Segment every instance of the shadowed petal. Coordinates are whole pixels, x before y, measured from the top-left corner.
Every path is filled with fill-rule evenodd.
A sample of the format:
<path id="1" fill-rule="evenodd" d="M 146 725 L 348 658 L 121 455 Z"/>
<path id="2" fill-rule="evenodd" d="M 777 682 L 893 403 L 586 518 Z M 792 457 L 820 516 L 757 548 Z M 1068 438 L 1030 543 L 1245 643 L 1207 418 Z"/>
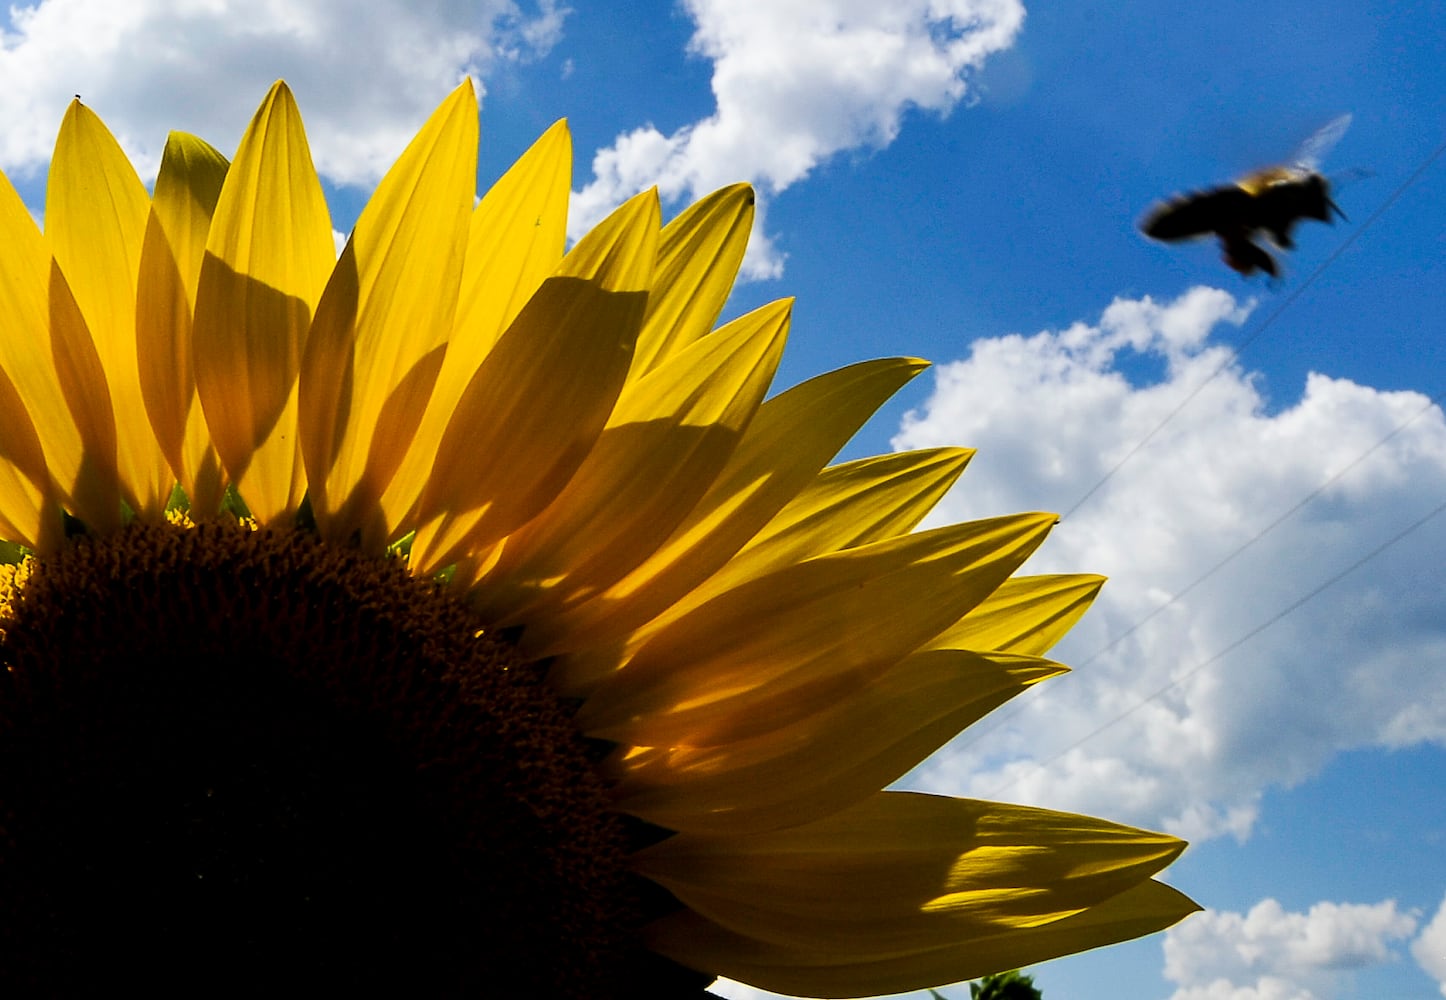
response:
<path id="1" fill-rule="evenodd" d="M 16 461 L 18 478 L 12 483 L 11 506 L 5 516 L 17 529 L 17 538 L 45 551 L 58 540 L 58 515 L 48 482 L 53 482 L 59 500 L 74 514 L 99 531 L 119 525 L 120 495 L 116 467 L 115 429 L 108 387 L 99 357 L 65 279 L 28 211 L 7 179 L 0 175 L 0 311 L 9 327 L 25 335 L 0 336 L 0 365 L 16 393 L 6 409 L 15 416 L 5 449 Z M 29 435 L 33 434 L 43 454 L 44 470 L 38 466 Z"/>
<path id="2" fill-rule="evenodd" d="M 158 517 L 170 494 L 173 477 L 146 419 L 136 352 L 136 293 L 142 246 L 149 206 L 146 192 L 124 152 L 95 113 L 75 99 L 63 120 L 48 178 L 45 221 L 47 237 L 92 338 L 105 374 L 115 414 L 118 471 L 125 500 L 140 514 Z"/>
<path id="3" fill-rule="evenodd" d="M 626 664 L 596 689 L 579 711 L 579 724 L 588 735 L 645 746 L 709 746 L 757 735 L 807 714 L 811 705 L 851 696 L 873 677 L 935 636 L 999 586 L 1041 542 L 1056 520 L 1053 514 L 1026 514 L 956 525 L 821 556 L 746 583 L 674 621 L 646 642 Z"/>
<path id="4" fill-rule="evenodd" d="M 289 89 L 276 83 L 249 125 L 222 187 L 209 234 L 198 284 L 194 331 L 196 387 L 215 446 L 224 468 L 253 514 L 263 523 L 282 522 L 295 514 L 305 489 L 297 431 L 297 381 L 305 339 L 314 311 L 335 261 L 330 219 L 311 159 L 301 119 Z"/>
<path id="5" fill-rule="evenodd" d="M 677 835 L 639 853 L 634 868 L 664 885 L 694 911 L 736 933 L 783 945 L 829 950 L 861 960 L 948 946 L 964 936 L 1042 925 L 1067 917 L 1127 890 L 1172 862 L 1185 847 L 1179 839 L 1084 816 L 1014 805 L 905 792 L 881 792 L 852 807 L 812 824 L 753 836 L 723 837 Z"/>
<path id="6" fill-rule="evenodd" d="M 468 79 L 439 107 L 384 178 L 363 211 L 322 298 L 308 336 L 300 380 L 299 421 L 313 514 L 321 536 L 339 542 L 360 533 L 364 548 L 379 551 L 398 527 L 381 517 L 380 498 L 404 459 L 432 392 L 452 328 L 475 181 L 478 132 L 477 103 Z"/>
<path id="7" fill-rule="evenodd" d="M 691 510 L 731 456 L 763 398 L 783 351 L 790 303 L 782 302 L 754 311 L 685 349 L 638 381 L 629 383 L 595 448 L 559 497 L 527 526 L 509 538 L 501 558 L 473 595 L 475 605 L 502 623 L 524 611 L 535 616 L 585 598 L 614 583 L 654 551 Z"/>
<path id="8" fill-rule="evenodd" d="M 962 981 L 1156 933 L 1202 908 L 1179 892 L 1154 880 L 1146 880 L 1077 914 L 1039 926 L 1006 928 L 992 933 L 964 935 L 940 947 L 878 957 L 834 950 L 761 941 L 731 932 L 686 909 L 649 928 L 645 936 L 650 947 L 682 963 L 783 994 L 828 998 L 845 998 L 890 994 Z"/>
<path id="9" fill-rule="evenodd" d="M 196 393 L 192 335 L 197 288 L 208 234 L 228 165 L 224 156 L 195 136 L 172 132 L 165 146 L 143 244 L 137 285 L 136 332 L 140 384 L 156 441 L 196 511 L 215 511 L 221 503 L 224 480 Z"/>
<path id="10" fill-rule="evenodd" d="M 809 483 L 884 400 L 928 365 L 916 359 L 900 358 L 861 363 L 811 379 L 764 402 L 723 471 L 683 522 L 652 556 L 622 580 L 575 610 L 533 623 L 527 639 L 539 654 L 580 654 L 559 659 L 553 680 L 570 693 L 579 693 L 617 667 L 616 651 L 608 646 L 659 615 L 720 568 Z"/>
<path id="11" fill-rule="evenodd" d="M 807 716 L 754 738 L 703 747 L 668 746 L 619 748 L 606 767 L 618 785 L 617 807 L 664 828 L 696 834 L 749 834 L 812 822 L 862 800 L 893 783 L 978 719 L 1037 682 L 1067 672 L 1065 667 L 1052 661 L 1003 653 L 981 654 L 964 650 L 933 649 L 916 652 L 872 678 L 851 695 L 814 704 Z"/>
<path id="12" fill-rule="evenodd" d="M 644 192 L 621 207 L 573 248 L 552 278 L 545 281 L 477 371 L 454 411 L 420 504 L 419 522 L 411 556 L 415 572 L 433 573 L 498 540 L 538 514 L 568 482 L 601 434 L 620 393 L 644 311 L 656 254 L 658 211 L 656 192 Z"/>
<path id="13" fill-rule="evenodd" d="M 387 523 L 404 523 L 414 511 L 446 429 L 462 395 L 486 356 L 542 283 L 556 270 L 563 255 L 571 174 L 571 140 L 565 121 L 556 122 L 493 186 L 473 209 L 452 334 L 421 424 L 401 466 L 382 496 L 381 507 Z"/>

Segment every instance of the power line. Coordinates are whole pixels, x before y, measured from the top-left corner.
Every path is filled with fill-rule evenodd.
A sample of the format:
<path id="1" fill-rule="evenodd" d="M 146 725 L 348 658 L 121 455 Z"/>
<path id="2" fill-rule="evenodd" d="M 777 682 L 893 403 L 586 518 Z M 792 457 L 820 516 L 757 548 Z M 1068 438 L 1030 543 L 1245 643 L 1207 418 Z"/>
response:
<path id="1" fill-rule="evenodd" d="M 1185 586 L 1087 657 L 1075 664 L 1077 669 L 1097 660 L 1159 615 L 1182 600 L 1191 592 L 1255 545 L 1276 528 L 1302 510 L 1380 449 L 1437 406 L 1440 395 L 1428 398 L 1426 403 L 1309 492 L 1299 501 L 1279 515 Z M 1003 728 L 1023 711 L 1023 703 L 1017 703 L 1012 709 L 999 715 L 991 725 L 982 728 L 961 744 L 961 748 L 972 746 Z"/>
<path id="2" fill-rule="evenodd" d="M 1079 664 L 1083 666 L 1096 660 L 1157 616 L 1178 602 L 1200 585 L 1252 547 L 1278 526 L 1296 514 L 1421 417 L 1437 406 L 1438 396 L 1433 396 L 1419 409 L 1339 470 L 1306 494 L 1303 498 L 1166 600 Z"/>
<path id="3" fill-rule="evenodd" d="M 1089 733 L 1042 759 L 1031 761 L 1027 772 L 1039 770 L 1101 734 L 1246 643 L 1348 576 L 1441 514 L 1446 511 L 1446 500 L 1430 511 L 1300 597 L 1214 654 L 1189 669 Z M 993 798 L 1019 781 L 1017 775 L 984 797 Z"/>

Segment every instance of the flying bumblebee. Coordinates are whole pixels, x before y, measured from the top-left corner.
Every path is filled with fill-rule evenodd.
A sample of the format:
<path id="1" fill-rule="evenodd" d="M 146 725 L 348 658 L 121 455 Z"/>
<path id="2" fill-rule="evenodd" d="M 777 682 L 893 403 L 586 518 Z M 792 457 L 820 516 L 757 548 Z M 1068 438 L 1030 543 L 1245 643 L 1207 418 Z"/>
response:
<path id="1" fill-rule="evenodd" d="M 1213 235 L 1220 241 L 1223 262 L 1246 277 L 1260 271 L 1274 278 L 1279 274 L 1276 260 L 1257 240 L 1263 236 L 1279 250 L 1294 248 L 1293 227 L 1302 220 L 1311 219 L 1331 223 L 1332 213 L 1346 217 L 1330 197 L 1330 184 L 1317 168 L 1321 158 L 1340 139 L 1351 122 L 1351 115 L 1340 116 L 1322 128 L 1303 145 L 1292 166 L 1277 166 L 1255 171 L 1228 185 L 1178 196 L 1154 206 L 1138 224 L 1146 236 L 1169 243 Z"/>

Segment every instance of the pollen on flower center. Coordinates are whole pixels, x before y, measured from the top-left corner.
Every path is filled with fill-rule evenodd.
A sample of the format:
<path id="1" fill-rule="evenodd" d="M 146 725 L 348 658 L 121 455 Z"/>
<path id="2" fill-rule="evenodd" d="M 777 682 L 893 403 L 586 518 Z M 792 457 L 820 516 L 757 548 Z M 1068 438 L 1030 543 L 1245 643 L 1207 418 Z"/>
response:
<path id="1" fill-rule="evenodd" d="M 642 914 L 623 865 L 629 842 L 567 709 L 510 643 L 482 629 L 462 605 L 394 563 L 323 545 L 304 534 L 217 523 L 133 526 L 105 540 L 82 539 L 10 573 L 4 597 L 0 706 L 0 992 L 81 994 L 126 981 L 211 991 L 274 984 L 282 974 L 289 989 L 359 986 L 437 997 L 506 983 L 547 996 L 598 995 L 596 977 L 617 981 Z"/>

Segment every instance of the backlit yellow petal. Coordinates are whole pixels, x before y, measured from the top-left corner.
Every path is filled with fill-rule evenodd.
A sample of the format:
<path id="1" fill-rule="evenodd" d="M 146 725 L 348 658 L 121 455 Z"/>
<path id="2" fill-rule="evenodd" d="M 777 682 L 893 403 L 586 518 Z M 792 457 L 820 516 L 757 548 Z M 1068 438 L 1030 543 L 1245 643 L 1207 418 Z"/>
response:
<path id="1" fill-rule="evenodd" d="M 137 288 L 136 344 L 141 388 L 155 439 L 196 511 L 213 511 L 220 506 L 224 481 L 195 390 L 192 330 L 197 288 L 209 229 L 228 166 L 226 159 L 207 143 L 193 136 L 172 132 L 164 150 L 142 248 Z"/>
<path id="2" fill-rule="evenodd" d="M 1026 655 L 1044 655 L 1086 611 L 1105 582 L 1101 576 L 1080 574 L 1021 577 L 1009 580 L 950 629 L 940 635 L 937 641 L 940 646 L 981 650 L 994 649 Z"/>
<path id="3" fill-rule="evenodd" d="M 527 639 L 548 654 L 578 653 L 557 664 L 553 679 L 571 693 L 581 692 L 617 665 L 606 644 L 647 623 L 723 566 L 811 480 L 889 396 L 927 366 L 917 359 L 895 358 L 857 364 L 812 379 L 766 400 L 723 471 L 687 518 L 657 552 L 624 579 L 574 611 L 534 623 Z"/>
<path id="4" fill-rule="evenodd" d="M 547 130 L 487 192 L 473 210 L 450 356 L 455 351 L 465 373 L 452 396 L 453 403 L 482 359 L 540 285 L 556 268 L 563 255 L 572 161 L 571 137 L 565 121 L 560 120 Z"/>
<path id="5" fill-rule="evenodd" d="M 319 305 L 307 340 L 300 381 L 299 422 L 313 514 L 321 537 L 341 542 L 359 532 L 365 548 L 380 549 L 398 527 L 381 516 L 380 500 L 407 452 L 432 392 L 452 328 L 475 185 L 478 132 L 477 102 L 469 79 L 440 106 L 383 179 L 363 211 Z"/>
<path id="6" fill-rule="evenodd" d="M 55 487 L 51 481 L 38 436 L 12 380 L 0 369 L 0 535 L 7 541 L 18 542 L 37 552 L 48 553 L 60 543 L 63 533 L 61 514 Z"/>
<path id="7" fill-rule="evenodd" d="M 401 521 L 414 509 L 447 426 L 462 395 L 488 352 L 545 278 L 554 273 L 563 255 L 571 174 L 571 140 L 565 121 L 556 122 L 489 190 L 472 212 L 453 331 L 429 402 L 413 443 L 382 499 L 383 516 L 389 524 Z"/>
<path id="8" fill-rule="evenodd" d="M 28 489 L 41 490 L 42 473 L 33 464 L 24 424 L 32 425 L 50 476 L 66 508 L 100 532 L 120 524 L 120 495 L 116 467 L 115 429 L 109 391 L 100 360 L 67 283 L 28 211 L 7 179 L 0 175 L 0 311 L 7 332 L 0 339 L 0 367 L 9 378 L 26 413 L 17 415 L 10 451 L 21 466 L 20 479 L 32 482 L 31 488 L 15 483 L 12 502 L 19 504 L 7 516 L 27 541 L 35 531 L 53 541 L 46 526 L 52 517 L 22 513 Z"/>
<path id="9" fill-rule="evenodd" d="M 545 281 L 484 361 L 460 399 L 442 442 L 423 496 L 411 555 L 414 572 L 433 573 L 498 540 L 535 516 L 561 491 L 591 450 L 617 402 L 641 323 L 656 256 L 659 211 L 656 192 L 644 192 L 621 207 L 576 245 L 553 276 Z"/>
<path id="10" fill-rule="evenodd" d="M 137 364 L 136 335 L 136 284 L 149 205 L 146 192 L 124 152 L 94 112 L 75 99 L 63 120 L 48 178 L 45 221 L 46 236 L 88 328 L 105 373 L 116 418 L 118 470 L 125 499 L 139 513 L 158 517 L 170 493 L 173 477 L 146 420 Z"/>
<path id="11" fill-rule="evenodd" d="M 670 608 L 667 617 L 676 617 L 744 581 L 814 556 L 900 535 L 912 530 L 955 482 L 974 452 L 964 448 L 943 448 L 867 458 L 827 468 L 752 539 L 724 567 Z"/>
<path id="12" fill-rule="evenodd" d="M 655 284 L 630 378 L 640 378 L 664 360 L 709 333 L 722 310 L 742 261 L 754 216 L 755 196 L 749 184 L 734 184 L 711 194 L 685 210 L 662 230 Z"/>
<path id="13" fill-rule="evenodd" d="M 1043 925 L 1074 915 L 1140 883 L 1173 861 L 1186 845 L 1176 838 L 1079 815 L 1005 804 L 904 792 L 881 792 L 824 820 L 789 829 L 741 837 L 677 835 L 637 854 L 633 867 L 668 889 L 695 912 L 737 934 L 780 945 L 864 961 L 946 947 L 965 937 Z"/>
<path id="14" fill-rule="evenodd" d="M 297 380 L 307 329 L 335 260 L 329 215 L 312 162 L 301 119 L 289 89 L 279 82 L 273 87 L 249 125 L 224 182 L 212 222 L 198 284 L 194 332 L 194 356 L 197 390 L 215 446 L 223 467 L 253 514 L 264 523 L 282 522 L 296 512 L 305 489 L 297 435 Z"/>
<path id="15" fill-rule="evenodd" d="M 537 615 L 590 596 L 619 579 L 655 550 L 689 512 L 731 456 L 767 390 L 784 348 L 790 303 L 785 301 L 754 311 L 685 349 L 625 389 L 596 446 L 560 496 L 524 529 L 510 537 L 501 558 L 474 594 L 474 604 L 501 623 L 525 608 Z"/>
<path id="16" fill-rule="evenodd" d="M 1179 891 L 1149 879 L 1077 914 L 1035 927 L 1006 928 L 995 933 L 963 936 L 941 947 L 877 958 L 761 941 L 731 932 L 685 909 L 649 927 L 645 936 L 649 947 L 683 964 L 784 994 L 828 998 L 846 998 L 898 993 L 972 979 L 1155 933 L 1202 909 Z"/>
<path id="17" fill-rule="evenodd" d="M 1067 670 L 1053 661 L 1002 653 L 982 654 L 960 650 L 929 650 L 915 653 L 870 679 L 853 695 L 812 704 L 812 713 L 766 735 L 707 747 L 620 747 L 606 767 L 618 786 L 617 807 L 664 828 L 696 834 L 743 834 L 767 831 L 814 821 L 866 798 L 903 776 L 963 729 L 1031 685 Z"/>
<path id="18" fill-rule="evenodd" d="M 875 676 L 942 631 L 1001 584 L 1041 542 L 1057 518 L 1051 514 L 1026 514 L 956 525 L 821 556 L 746 583 L 672 622 L 646 642 L 623 668 L 598 687 L 579 710 L 578 723 L 588 735 L 645 746 L 708 746 L 767 733 L 807 715 L 815 703 L 851 696 Z"/>

